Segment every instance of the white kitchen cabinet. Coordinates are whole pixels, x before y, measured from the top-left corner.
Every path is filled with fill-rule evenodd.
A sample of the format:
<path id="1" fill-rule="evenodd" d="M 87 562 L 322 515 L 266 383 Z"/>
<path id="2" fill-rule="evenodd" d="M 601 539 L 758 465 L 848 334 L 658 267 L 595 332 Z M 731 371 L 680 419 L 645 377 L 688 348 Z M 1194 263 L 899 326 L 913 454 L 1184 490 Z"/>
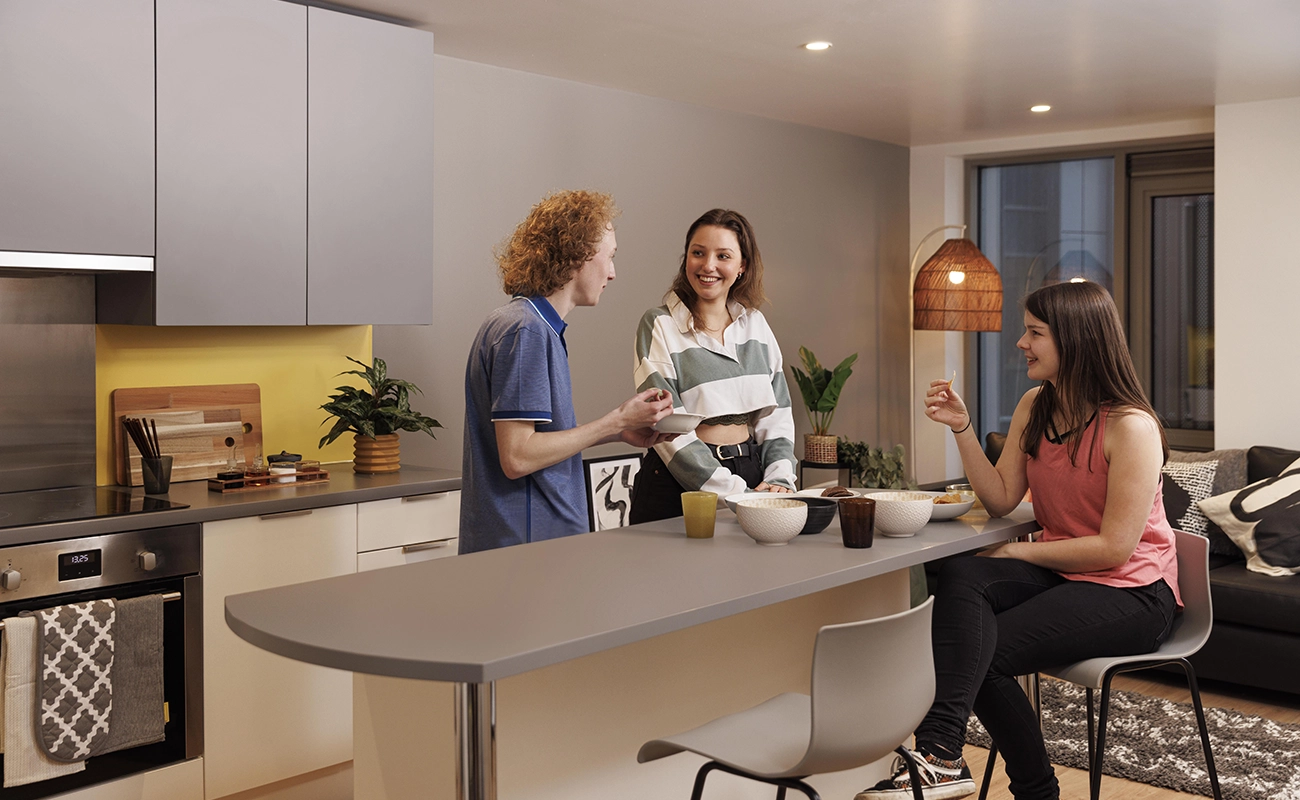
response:
<path id="1" fill-rule="evenodd" d="M 229 595 L 352 573 L 356 568 L 357 540 L 357 506 L 344 505 L 258 517 L 211 522 L 203 525 L 205 756 L 205 797 L 214 799 L 348 761 L 352 758 L 352 673 L 310 665 L 271 654 L 238 638 L 224 622 L 224 599 Z"/>
<path id="2" fill-rule="evenodd" d="M 358 544 L 357 571 L 365 571 L 457 555 L 461 491 L 450 491 L 361 503 L 358 507 Z"/>

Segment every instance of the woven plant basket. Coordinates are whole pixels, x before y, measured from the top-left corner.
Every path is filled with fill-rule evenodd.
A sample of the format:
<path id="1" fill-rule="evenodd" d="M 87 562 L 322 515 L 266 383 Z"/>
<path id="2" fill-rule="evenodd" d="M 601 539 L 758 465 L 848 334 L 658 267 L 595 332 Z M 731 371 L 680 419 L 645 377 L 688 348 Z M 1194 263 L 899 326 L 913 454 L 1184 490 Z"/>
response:
<path id="1" fill-rule="evenodd" d="M 817 464 L 838 464 L 837 447 L 837 437 L 833 435 L 824 435 L 808 433 L 804 437 L 804 461 Z"/>
<path id="2" fill-rule="evenodd" d="M 400 443 L 398 434 L 394 433 L 373 438 L 359 434 L 354 434 L 354 472 L 366 474 L 380 474 L 400 471 Z"/>

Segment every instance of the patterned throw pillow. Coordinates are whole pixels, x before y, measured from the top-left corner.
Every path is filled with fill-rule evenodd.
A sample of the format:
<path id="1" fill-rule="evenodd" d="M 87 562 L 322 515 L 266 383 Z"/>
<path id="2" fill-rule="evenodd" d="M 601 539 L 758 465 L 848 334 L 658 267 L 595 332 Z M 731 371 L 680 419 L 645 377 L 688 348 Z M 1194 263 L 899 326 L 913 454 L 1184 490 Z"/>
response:
<path id="1" fill-rule="evenodd" d="M 1220 526 L 1247 557 L 1247 568 L 1252 571 L 1275 576 L 1300 574 L 1300 460 L 1296 460 L 1278 476 L 1253 483 L 1241 490 L 1215 496 L 1200 502 L 1199 507 L 1211 521 Z"/>
<path id="2" fill-rule="evenodd" d="M 1161 469 L 1166 479 L 1163 486 L 1163 500 L 1166 516 L 1172 527 L 1207 538 L 1208 520 L 1196 503 L 1211 497 L 1219 461 L 1215 460 L 1194 462 L 1168 462 Z"/>

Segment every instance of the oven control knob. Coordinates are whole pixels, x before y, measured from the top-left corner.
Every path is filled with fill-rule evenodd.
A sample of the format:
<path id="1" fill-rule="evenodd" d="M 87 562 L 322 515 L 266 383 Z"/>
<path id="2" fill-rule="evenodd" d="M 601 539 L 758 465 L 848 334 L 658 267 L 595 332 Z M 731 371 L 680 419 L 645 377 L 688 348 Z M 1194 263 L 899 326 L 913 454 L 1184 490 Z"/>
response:
<path id="1" fill-rule="evenodd" d="M 22 575 L 18 570 L 12 569 L 5 569 L 0 575 L 0 585 L 4 590 L 11 591 L 17 590 L 20 586 L 22 581 Z"/>
<path id="2" fill-rule="evenodd" d="M 146 551 L 139 554 L 138 560 L 140 569 L 147 572 L 154 570 L 157 566 L 157 557 L 155 553 Z"/>

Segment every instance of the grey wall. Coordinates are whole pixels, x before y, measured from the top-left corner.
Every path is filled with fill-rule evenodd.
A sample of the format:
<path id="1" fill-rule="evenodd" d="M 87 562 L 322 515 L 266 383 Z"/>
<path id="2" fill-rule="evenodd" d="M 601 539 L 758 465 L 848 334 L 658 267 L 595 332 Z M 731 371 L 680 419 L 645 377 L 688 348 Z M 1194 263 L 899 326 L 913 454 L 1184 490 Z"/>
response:
<path id="1" fill-rule="evenodd" d="M 770 305 L 764 310 L 781 344 L 787 365 L 798 362 L 798 347 L 806 345 L 832 366 L 853 351 L 860 356 L 834 420 L 833 432 L 879 445 L 905 440 L 907 391 L 907 259 L 909 155 L 906 148 L 839 134 L 438 56 L 435 67 L 435 185 L 434 325 L 375 327 L 374 353 L 389 362 L 391 373 L 420 385 L 426 395 L 414 407 L 446 425 L 435 442 L 422 435 L 403 434 L 403 457 L 409 463 L 459 469 L 463 434 L 464 370 L 469 346 L 486 313 L 505 302 L 491 253 L 544 194 L 557 189 L 588 188 L 611 192 L 623 213 L 618 222 L 617 279 L 608 286 L 598 307 L 575 309 L 565 320 L 578 421 L 595 419 L 632 395 L 632 337 L 644 309 L 660 304 L 677 267 L 688 225 L 714 206 L 735 208 L 753 222 L 764 260 Z M 795 398 L 799 436 L 809 429 L 801 401 Z M 621 444 L 588 450 L 587 456 L 618 453 Z"/>

